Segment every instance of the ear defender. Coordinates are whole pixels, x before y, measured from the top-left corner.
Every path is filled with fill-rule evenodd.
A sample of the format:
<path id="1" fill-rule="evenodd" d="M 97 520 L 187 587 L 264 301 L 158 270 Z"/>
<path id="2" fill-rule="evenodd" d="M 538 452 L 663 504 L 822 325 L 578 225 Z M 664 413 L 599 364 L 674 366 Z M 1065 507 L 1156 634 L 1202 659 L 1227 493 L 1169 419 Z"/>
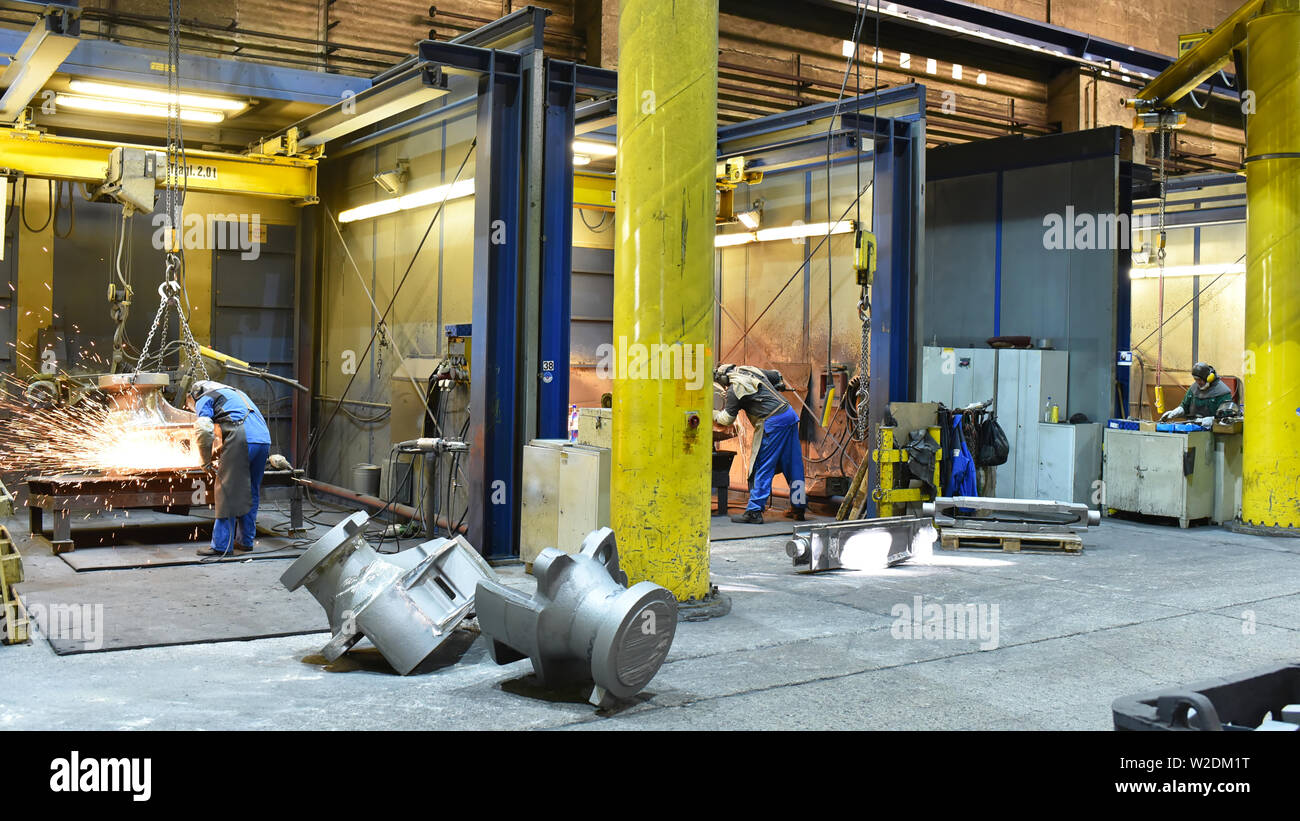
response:
<path id="1" fill-rule="evenodd" d="M 1212 383 L 1217 377 L 1216 373 L 1212 371 L 1207 375 L 1206 380 L 1207 384 Z"/>

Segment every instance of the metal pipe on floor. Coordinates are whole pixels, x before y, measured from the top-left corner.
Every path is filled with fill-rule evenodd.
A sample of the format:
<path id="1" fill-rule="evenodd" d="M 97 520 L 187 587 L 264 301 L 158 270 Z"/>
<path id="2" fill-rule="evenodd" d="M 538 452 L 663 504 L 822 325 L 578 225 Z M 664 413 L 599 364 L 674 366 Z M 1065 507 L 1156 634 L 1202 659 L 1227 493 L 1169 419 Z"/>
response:
<path id="1" fill-rule="evenodd" d="M 710 593 L 709 551 L 714 300 L 713 251 L 715 212 L 718 0 L 622 0 L 619 20 L 618 131 L 614 337 L 616 347 L 629 353 L 614 369 L 611 516 L 630 583 L 649 580 L 667 588 L 679 601 L 702 600 Z"/>
<path id="2" fill-rule="evenodd" d="M 298 482 L 308 489 L 338 498 L 357 503 L 376 511 L 386 510 L 408 520 L 423 521 L 422 514 L 411 506 L 388 502 L 382 499 L 318 480 L 307 478 L 299 478 Z M 467 532 L 466 524 L 454 527 L 443 517 L 437 517 L 435 523 L 439 527 L 463 534 Z"/>

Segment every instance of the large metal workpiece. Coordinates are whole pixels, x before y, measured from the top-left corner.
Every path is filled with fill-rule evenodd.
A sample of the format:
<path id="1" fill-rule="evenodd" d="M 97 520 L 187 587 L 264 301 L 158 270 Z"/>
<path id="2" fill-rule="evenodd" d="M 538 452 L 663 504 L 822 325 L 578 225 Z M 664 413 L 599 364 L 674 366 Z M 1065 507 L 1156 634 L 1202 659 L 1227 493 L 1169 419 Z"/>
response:
<path id="1" fill-rule="evenodd" d="M 1079 503 L 1040 500 L 975 497 L 941 497 L 923 505 L 923 515 L 933 516 L 935 526 L 940 528 L 957 527 L 968 529 L 1008 532 L 1039 533 L 1085 532 L 1088 528 L 1100 524 L 1100 512 Z"/>
<path id="2" fill-rule="evenodd" d="M 586 681 L 595 682 L 590 703 L 608 707 L 641 691 L 657 673 L 671 648 L 677 622 L 677 601 L 667 589 L 648 581 L 627 588 L 627 574 L 620 570 L 614 533 L 607 527 L 589 533 L 579 553 L 569 554 L 552 547 L 544 549 L 534 561 L 533 574 L 537 580 L 537 592 L 532 598 L 492 580 L 479 581 L 475 604 L 481 631 L 491 641 L 490 653 L 499 665 L 529 657 L 537 677 L 545 688 Z"/>
<path id="3" fill-rule="evenodd" d="M 368 515 L 359 511 L 338 524 L 303 554 L 281 575 L 281 581 L 291 592 L 304 584 L 327 612 L 333 636 L 321 651 L 327 661 L 333 661 L 366 636 L 400 675 L 406 675 L 419 668 L 449 636 L 473 608 L 476 584 L 497 581 L 496 573 L 463 538 L 436 539 L 395 554 L 379 554 L 363 538 Z"/>
<path id="4" fill-rule="evenodd" d="M 904 562 L 918 554 L 927 555 L 932 551 L 936 535 L 931 519 L 924 517 L 888 517 L 819 524 L 796 525 L 786 545 L 786 551 L 797 572 L 810 573 L 836 569 L 870 569 L 890 567 Z"/>

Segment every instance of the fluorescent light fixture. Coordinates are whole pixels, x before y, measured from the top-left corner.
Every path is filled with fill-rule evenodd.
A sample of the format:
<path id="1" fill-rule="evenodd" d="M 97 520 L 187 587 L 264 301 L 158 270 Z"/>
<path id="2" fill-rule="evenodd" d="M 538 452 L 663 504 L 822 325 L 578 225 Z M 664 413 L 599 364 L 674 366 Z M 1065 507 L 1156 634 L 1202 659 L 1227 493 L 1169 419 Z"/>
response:
<path id="1" fill-rule="evenodd" d="M 926 64 L 926 69 L 927 73 L 932 74 L 936 74 L 938 69 L 937 64 L 937 60 L 934 58 L 928 58 Z"/>
<path id="2" fill-rule="evenodd" d="M 587 155 L 589 157 L 612 157 L 616 155 L 617 151 L 615 144 L 601 141 L 587 140 L 574 140 L 572 146 L 573 151 L 577 154 Z"/>
<path id="3" fill-rule="evenodd" d="M 1246 267 L 1244 263 L 1222 264 L 1223 265 L 1208 264 L 1177 266 L 1166 266 L 1164 270 L 1164 278 L 1202 276 L 1235 275 L 1241 275 L 1245 273 Z M 1158 279 L 1160 274 L 1158 267 L 1143 267 L 1130 269 L 1130 279 Z"/>
<path id="4" fill-rule="evenodd" d="M 832 223 L 815 223 L 801 224 L 758 230 L 755 235 L 758 241 L 766 241 L 825 236 L 829 234 L 843 234 L 854 230 L 854 222 L 849 220 Z"/>
<path id="5" fill-rule="evenodd" d="M 757 241 L 754 232 L 739 233 L 723 234 L 715 236 L 715 247 L 729 247 L 747 244 Z"/>
<path id="6" fill-rule="evenodd" d="M 899 57 L 899 66 L 903 69 L 910 69 L 911 63 L 911 54 L 904 52 L 900 52 Z"/>
<path id="7" fill-rule="evenodd" d="M 573 166 L 583 166 L 588 164 L 591 162 L 591 158 L 585 155 L 575 154 L 573 158 Z"/>
<path id="8" fill-rule="evenodd" d="M 883 63 L 884 61 L 884 56 L 882 50 L 876 49 L 873 56 L 873 61 L 878 64 Z"/>
<path id="9" fill-rule="evenodd" d="M 757 230 L 760 222 L 760 215 L 758 211 L 753 210 L 740 212 L 735 215 L 741 224 L 751 231 Z"/>
<path id="10" fill-rule="evenodd" d="M 135 103 L 124 101 L 103 99 L 58 93 L 55 98 L 55 104 L 66 108 L 130 116 L 164 118 L 169 117 L 167 105 Z M 190 122 L 209 123 L 221 123 L 225 118 L 224 112 L 181 108 L 179 114 L 181 120 Z"/>
<path id="11" fill-rule="evenodd" d="M 715 247 L 728 247 L 757 242 L 781 240 L 793 240 L 810 237 L 821 237 L 830 234 L 843 234 L 855 230 L 855 221 L 849 220 L 832 223 L 819 223 L 797 224 L 748 232 L 721 234 L 715 236 Z"/>
<path id="12" fill-rule="evenodd" d="M 167 105 L 171 96 L 165 90 L 75 79 L 69 82 L 69 90 L 85 95 L 123 101 Z M 176 99 L 181 107 L 232 112 L 241 111 L 248 107 L 247 102 L 231 98 L 187 93 L 180 93 Z"/>
<path id="13" fill-rule="evenodd" d="M 341 212 L 338 216 L 340 223 L 344 223 L 362 220 L 400 211 L 399 198 L 391 198 L 391 199 L 374 202 Z"/>
<path id="14" fill-rule="evenodd" d="M 980 72 L 976 79 L 976 83 L 981 86 L 987 86 L 987 76 L 984 72 Z"/>
<path id="15" fill-rule="evenodd" d="M 953 64 L 952 69 L 952 78 L 955 80 L 961 80 L 963 76 L 963 69 L 962 65 L 958 64 Z"/>
<path id="16" fill-rule="evenodd" d="M 468 179 L 445 185 L 421 190 L 402 196 L 374 202 L 341 212 L 338 216 L 339 223 L 344 223 L 362 220 L 393 213 L 402 210 L 408 210 L 474 195 L 474 179 Z"/>
<path id="17" fill-rule="evenodd" d="M 842 41 L 842 56 L 847 57 L 845 58 L 851 57 L 856 53 L 856 43 L 846 40 Z"/>

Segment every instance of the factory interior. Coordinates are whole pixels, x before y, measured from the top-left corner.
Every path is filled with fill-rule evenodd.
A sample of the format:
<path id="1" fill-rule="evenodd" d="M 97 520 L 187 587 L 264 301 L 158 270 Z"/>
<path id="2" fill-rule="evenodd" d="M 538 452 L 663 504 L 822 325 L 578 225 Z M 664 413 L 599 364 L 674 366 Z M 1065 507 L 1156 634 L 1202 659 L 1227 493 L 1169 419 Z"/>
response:
<path id="1" fill-rule="evenodd" d="M 458 0 L 369 4 L 345 0 L 0 0 L 0 679 L 0 728 L 8 730 L 1300 730 L 1300 100 L 1300 0 L 1087 0 L 675 0 Z"/>

